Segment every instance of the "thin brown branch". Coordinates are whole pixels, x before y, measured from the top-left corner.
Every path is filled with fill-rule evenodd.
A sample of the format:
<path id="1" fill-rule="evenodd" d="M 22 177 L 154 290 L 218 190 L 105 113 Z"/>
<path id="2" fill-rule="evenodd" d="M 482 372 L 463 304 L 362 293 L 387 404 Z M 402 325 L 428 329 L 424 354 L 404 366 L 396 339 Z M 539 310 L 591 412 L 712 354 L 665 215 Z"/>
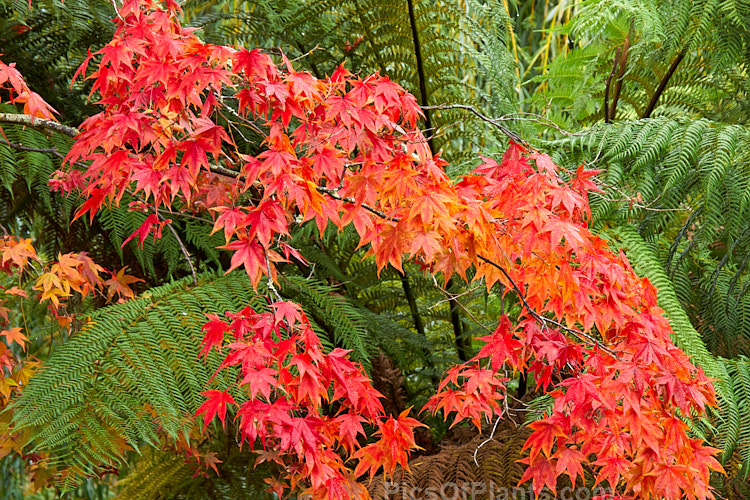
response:
<path id="1" fill-rule="evenodd" d="M 505 135 L 510 139 L 518 144 L 522 145 L 528 149 L 535 150 L 529 143 L 503 125 L 498 122 L 503 121 L 510 121 L 506 119 L 494 119 L 485 115 L 473 107 L 468 105 L 458 104 L 441 104 L 443 105 L 427 106 L 421 106 L 421 108 L 425 110 L 436 109 L 461 109 L 469 111 L 482 120 L 496 127 Z"/>
<path id="2" fill-rule="evenodd" d="M 488 326 L 481 323 L 471 311 L 458 300 L 461 297 L 471 293 L 479 288 L 478 286 L 459 294 L 454 294 L 439 285 L 434 275 L 432 278 L 435 286 L 447 299 L 436 302 L 427 309 L 432 309 L 441 304 L 446 302 L 450 304 L 451 300 L 455 300 L 456 302 L 472 321 L 489 333 L 493 332 Z"/>
<path id="3" fill-rule="evenodd" d="M 213 92 L 218 101 L 223 107 L 226 110 L 234 117 L 246 126 L 252 130 L 260 135 L 265 136 L 266 134 L 259 128 L 257 124 L 252 121 L 241 115 L 235 110 L 230 106 L 224 102 L 224 96 L 217 92 Z"/>
<path id="4" fill-rule="evenodd" d="M 328 188 L 322 186 L 318 186 L 316 191 L 326 194 L 334 199 L 335 199 L 349 203 L 355 204 L 356 200 L 352 198 L 348 197 L 341 197 L 337 192 L 337 190 Z M 372 207 L 367 204 L 362 203 L 361 206 L 366 210 L 381 218 L 395 222 L 399 222 L 401 220 L 398 218 L 389 216 L 383 212 Z"/>
<path id="5" fill-rule="evenodd" d="M 268 289 L 272 292 L 277 302 L 282 302 L 283 299 L 276 287 L 273 281 L 272 275 L 272 271 L 267 251 L 264 253 L 267 275 L 267 285 Z"/>
<path id="6" fill-rule="evenodd" d="M 197 285 L 197 277 L 196 272 L 192 263 L 191 257 L 186 247 L 179 236 L 175 229 L 173 228 L 171 223 L 167 223 L 166 225 L 169 229 L 173 235 L 178 244 L 189 266 L 193 278 L 193 282 L 196 287 Z M 163 222 L 167 220 L 164 216 L 162 216 L 157 208 L 155 208 L 155 212 L 158 218 Z"/>
<path id="7" fill-rule="evenodd" d="M 614 191 L 623 196 L 622 199 L 609 198 L 600 193 L 595 195 L 607 201 L 617 203 L 628 203 L 631 207 L 635 207 L 643 210 L 655 212 L 680 212 L 685 211 L 692 212 L 694 209 L 690 207 L 670 208 L 654 208 L 653 205 L 656 204 L 661 197 L 663 193 L 658 196 L 646 205 L 643 204 L 639 194 L 632 196 L 616 186 L 601 182 L 599 182 L 599 185 L 604 188 Z"/>
<path id="8" fill-rule="evenodd" d="M 60 156 L 60 154 L 56 148 L 45 148 L 47 149 L 40 148 L 36 148 L 23 146 L 19 144 L 9 142 L 5 139 L 0 137 L 0 144 L 3 144 L 13 149 L 20 151 L 34 152 L 45 153 L 49 153 L 54 154 Z"/>

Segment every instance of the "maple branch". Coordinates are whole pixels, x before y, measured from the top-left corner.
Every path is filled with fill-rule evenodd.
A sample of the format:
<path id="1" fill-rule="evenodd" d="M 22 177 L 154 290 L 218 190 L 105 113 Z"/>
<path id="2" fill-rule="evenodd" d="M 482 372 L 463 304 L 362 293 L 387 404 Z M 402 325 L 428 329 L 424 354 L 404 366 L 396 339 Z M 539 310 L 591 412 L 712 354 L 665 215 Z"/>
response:
<path id="1" fill-rule="evenodd" d="M 257 124 L 252 121 L 241 115 L 235 110 L 224 102 L 224 96 L 217 92 L 213 92 L 219 102 L 229 113 L 251 129 L 252 130 L 262 136 L 266 135 L 258 126 Z"/>
<path id="2" fill-rule="evenodd" d="M 428 308 L 432 309 L 442 303 L 446 302 L 450 303 L 453 299 L 474 322 L 486 331 L 492 334 L 492 330 L 478 320 L 474 314 L 465 306 L 461 302 L 457 300 L 460 296 L 468 295 L 479 288 L 478 286 L 459 294 L 453 294 L 439 285 L 435 276 L 432 275 L 433 283 L 447 298 L 444 300 L 439 301 Z"/>
<path id="3" fill-rule="evenodd" d="M 627 202 L 631 207 L 635 207 L 643 210 L 655 212 L 680 212 L 685 211 L 692 212 L 695 210 L 691 207 L 679 208 L 653 208 L 652 206 L 659 200 L 663 193 L 661 193 L 647 205 L 638 203 L 638 200 L 643 201 L 640 197 L 640 193 L 637 193 L 636 196 L 631 196 L 614 185 L 608 184 L 600 181 L 599 183 L 602 187 L 613 190 L 623 196 L 623 199 L 617 199 L 605 197 L 602 193 L 598 193 L 595 195 L 607 201 L 617 203 L 623 203 Z"/>
<path id="4" fill-rule="evenodd" d="M 511 122 L 520 121 L 535 122 L 549 128 L 552 128 L 564 135 L 570 137 L 581 137 L 590 134 L 595 127 L 582 132 L 571 132 L 564 129 L 551 120 L 537 113 L 525 112 L 516 112 L 507 114 L 495 119 L 497 121 L 507 121 Z"/>
<path id="5" fill-rule="evenodd" d="M 210 171 L 214 173 L 237 179 L 241 176 L 241 173 L 224 167 L 219 165 L 210 165 Z"/>
<path id="6" fill-rule="evenodd" d="M 23 146 L 19 144 L 9 142 L 5 139 L 0 137 L 0 144 L 3 144 L 13 149 L 20 151 L 34 152 L 45 153 L 49 153 L 54 154 L 60 156 L 60 154 L 56 148 L 49 148 L 45 149 L 41 148 L 36 148 Z"/>
<path id="7" fill-rule="evenodd" d="M 4 144 L 9 147 L 21 151 L 48 153 L 53 154 L 64 160 L 65 156 L 55 148 L 34 148 L 23 146 L 19 144 L 12 143 L 0 137 L 0 144 Z M 189 252 L 176 231 L 171 224 L 167 224 L 167 226 L 177 242 L 190 268 L 193 279 L 193 283 L 197 286 L 197 275 L 191 260 Z M 162 222 L 166 220 L 164 216 L 156 208 L 156 214 Z M 191 217 L 187 214 L 181 214 L 174 214 L 185 217 Z M 209 222 L 209 221 L 195 217 L 194 218 L 202 221 Z M 224 170 L 223 167 L 216 167 L 217 169 Z M 19 115 L 23 117 L 28 115 Z M 85 167 L 86 165 L 80 164 Z"/>
<path id="8" fill-rule="evenodd" d="M 576 336 L 581 340 L 587 340 L 593 344 L 597 345 L 617 359 L 620 359 L 616 352 L 605 345 L 595 338 L 577 329 L 565 325 L 555 320 L 543 316 L 534 310 L 529 304 L 520 288 L 505 269 L 504 267 L 478 254 L 478 258 L 484 262 L 493 266 L 500 270 L 509 281 L 512 287 L 522 302 L 524 306 L 531 316 L 538 321 L 546 325 L 550 324 L 566 331 Z"/>
<path id="9" fill-rule="evenodd" d="M 127 24 L 125 19 L 124 19 L 120 13 L 117 5 L 116 0 L 110 0 L 115 12 L 117 17 L 121 20 L 123 24 Z"/>
<path id="10" fill-rule="evenodd" d="M 0 123 L 14 124 L 28 127 L 45 132 L 55 132 L 74 137 L 79 134 L 78 129 L 64 125 L 58 122 L 51 120 L 31 117 L 32 115 L 7 113 L 0 113 Z"/>
<path id="11" fill-rule="evenodd" d="M 28 115 L 0 113 L 0 122 L 18 124 L 42 130 L 50 130 L 66 134 L 72 137 L 78 134 L 78 130 L 50 120 L 34 119 Z M 597 340 L 576 329 L 568 327 L 554 320 L 542 316 L 531 308 L 520 289 L 504 268 L 498 264 L 480 255 L 479 258 L 485 262 L 498 268 L 508 279 L 529 313 L 538 321 L 556 326 L 595 344 L 600 344 Z M 500 128 L 508 137 L 516 142 L 530 147 L 524 140 L 497 122 L 502 121 L 508 121 L 507 116 L 496 119 L 489 118 L 469 105 L 453 104 L 455 105 L 429 106 L 436 109 L 467 109 L 482 119 Z M 31 148 L 16 144 L 0 138 L 0 142 L 16 150 L 48 153 L 52 153 L 59 157 L 65 158 L 56 148 Z M 194 282 L 197 286 L 197 276 L 188 251 L 171 224 L 167 224 L 178 244 L 190 267 Z M 335 199 L 349 203 L 356 203 L 355 199 L 339 195 L 336 189 L 332 189 L 319 185 L 316 190 Z M 209 171 L 222 175 L 234 178 L 240 178 L 241 174 L 218 165 L 211 165 Z M 361 207 L 383 219 L 399 223 L 400 219 L 389 216 L 383 212 L 363 203 Z M 280 301 L 282 299 L 272 282 L 269 274 L 269 288 Z M 616 357 L 616 352 L 601 344 L 602 349 Z M 156 214 L 162 221 L 166 220 L 157 210 Z M 266 255 L 267 266 L 270 270 L 270 264 Z M 235 112 L 234 115 L 247 122 Z M 233 110 L 228 106 L 224 105 L 225 109 Z M 456 338 L 458 345 L 460 339 Z M 452 307 L 452 317 L 454 311 Z"/>
<path id="12" fill-rule="evenodd" d="M 469 111 L 482 120 L 498 128 L 505 135 L 514 142 L 523 146 L 528 149 L 536 151 L 529 143 L 503 125 L 498 122 L 503 121 L 511 121 L 505 118 L 493 119 L 483 114 L 472 106 L 461 104 L 441 104 L 443 105 L 429 106 L 421 106 L 421 108 L 426 110 L 433 109 L 463 109 Z"/>
<path id="13" fill-rule="evenodd" d="M 334 199 L 348 203 L 356 204 L 356 199 L 348 197 L 343 197 L 337 193 L 338 189 L 332 189 L 321 186 L 318 186 L 316 191 L 326 194 Z M 395 222 L 399 222 L 401 220 L 398 218 L 389 216 L 383 212 L 372 207 L 367 204 L 362 203 L 361 207 L 377 216 L 381 218 Z"/>
<path id="14" fill-rule="evenodd" d="M 430 106 L 427 108 L 436 109 L 462 109 L 470 111 L 481 119 L 499 128 L 511 139 L 520 144 L 524 145 L 530 149 L 536 150 L 517 135 L 498 123 L 499 122 L 513 122 L 522 121 L 538 123 L 546 127 L 551 128 L 568 137 L 581 137 L 589 134 L 596 128 L 594 127 L 582 132 L 571 132 L 564 129 L 551 120 L 537 113 L 525 112 L 519 112 L 511 113 L 495 118 L 491 118 L 483 114 L 470 105 L 458 104 L 441 104 L 443 105 Z M 511 134 L 510 136 L 506 132 Z"/>
<path id="15" fill-rule="evenodd" d="M 172 216 L 177 217 L 181 217 L 201 222 L 206 224 L 213 225 L 214 223 L 212 220 L 200 217 L 191 214 L 180 212 L 176 212 L 168 209 L 168 213 Z"/>

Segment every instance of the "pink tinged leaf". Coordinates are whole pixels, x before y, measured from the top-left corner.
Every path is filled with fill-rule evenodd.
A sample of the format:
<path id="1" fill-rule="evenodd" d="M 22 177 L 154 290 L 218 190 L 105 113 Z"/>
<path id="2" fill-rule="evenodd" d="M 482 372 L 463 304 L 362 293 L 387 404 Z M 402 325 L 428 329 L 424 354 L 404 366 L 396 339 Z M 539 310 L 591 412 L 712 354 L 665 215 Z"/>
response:
<path id="1" fill-rule="evenodd" d="M 219 207 L 211 209 L 222 214 L 215 221 L 211 234 L 213 234 L 222 229 L 224 230 L 225 240 L 228 242 L 235 233 L 236 228 L 243 227 L 243 220 L 246 215 L 242 207 L 239 207 L 231 209 L 227 207 Z"/>
<path id="2" fill-rule="evenodd" d="M 161 238 L 161 231 L 164 225 L 171 222 L 170 218 L 160 222 L 158 216 L 155 214 L 150 214 L 136 231 L 134 232 L 122 243 L 121 248 L 125 246 L 129 241 L 138 236 L 138 246 L 139 248 L 143 247 L 145 240 L 152 231 L 154 232 L 154 242 L 157 238 Z"/>

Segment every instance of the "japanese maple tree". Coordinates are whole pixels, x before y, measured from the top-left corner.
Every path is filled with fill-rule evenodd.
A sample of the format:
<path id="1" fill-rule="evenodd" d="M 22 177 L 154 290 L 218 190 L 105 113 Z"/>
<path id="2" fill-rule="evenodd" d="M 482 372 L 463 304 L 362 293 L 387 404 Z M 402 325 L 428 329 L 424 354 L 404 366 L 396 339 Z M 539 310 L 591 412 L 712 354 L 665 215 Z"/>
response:
<path id="1" fill-rule="evenodd" d="M 450 370 L 425 409 L 459 422 L 469 420 L 478 428 L 502 416 L 507 371 L 528 373 L 554 400 L 553 412 L 531 425 L 523 482 L 530 481 L 537 495 L 545 486 L 555 491 L 559 476 L 583 480 L 582 465 L 596 469 L 596 479 L 622 492 L 624 498 L 711 498 L 709 472 L 721 470 L 715 450 L 689 434 L 685 418 L 700 415 L 717 402 L 709 379 L 670 341 L 670 325 L 657 305 L 655 287 L 634 273 L 623 253 L 615 253 L 589 230 L 588 192 L 598 188 L 584 168 L 567 177 L 546 154 L 512 142 L 500 162 L 487 157 L 474 171 L 453 181 L 444 172 L 445 162 L 431 151 L 418 125 L 422 113 L 414 97 L 383 75 L 358 78 L 342 67 L 325 79 L 298 70 L 281 54 L 279 64 L 262 51 L 205 44 L 179 22 L 180 6 L 172 1 L 126 0 L 120 9 L 113 41 L 88 57 L 77 74 L 92 81 L 102 111 L 84 121 L 62 167 L 51 181 L 53 188 L 77 193 L 84 198 L 75 216 L 93 218 L 102 207 L 120 203 L 126 193 L 140 201 L 132 207 L 150 214 L 131 238 L 160 237 L 170 212 L 211 213 L 214 231 L 223 233 L 233 269 L 242 267 L 256 286 L 264 279 L 269 292 L 270 311 L 247 309 L 207 317 L 201 354 L 217 349 L 227 354 L 220 370 L 235 370 L 244 400 L 236 400 L 227 390 L 207 390 L 197 414 L 205 426 L 213 419 L 236 419 L 240 441 L 257 450 L 261 460 L 276 460 L 287 472 L 272 485 L 278 492 L 306 492 L 317 498 L 367 498 L 366 476 L 408 467 L 409 452 L 416 449 L 414 429 L 422 424 L 407 411 L 397 417 L 385 416 L 379 395 L 363 370 L 340 348 L 326 353 L 300 305 L 284 301 L 276 291 L 277 264 L 304 259 L 289 243 L 291 225 L 311 223 L 322 233 L 330 224 L 340 229 L 351 224 L 379 266 L 403 270 L 404 261 L 413 261 L 445 283 L 455 275 L 518 295 L 522 308 L 519 318 L 503 315 L 475 358 Z M 50 119 L 53 111 L 30 92 L 11 66 L 1 66 L 0 83 L 16 89 L 11 99 L 36 118 Z M 97 282 L 68 280 L 68 288 L 56 285 L 53 268 L 37 286 L 50 301 L 72 288 L 84 294 Z M 243 153 L 236 143 L 244 130 L 262 137 L 256 154 Z M 130 280 L 115 272 L 108 296 L 124 293 Z M 59 261 L 67 269 L 82 262 L 81 256 Z M 10 331 L 5 338 L 19 343 L 21 333 Z M 102 270 L 85 263 L 91 276 Z M 374 430 L 366 444 L 366 428 Z"/>

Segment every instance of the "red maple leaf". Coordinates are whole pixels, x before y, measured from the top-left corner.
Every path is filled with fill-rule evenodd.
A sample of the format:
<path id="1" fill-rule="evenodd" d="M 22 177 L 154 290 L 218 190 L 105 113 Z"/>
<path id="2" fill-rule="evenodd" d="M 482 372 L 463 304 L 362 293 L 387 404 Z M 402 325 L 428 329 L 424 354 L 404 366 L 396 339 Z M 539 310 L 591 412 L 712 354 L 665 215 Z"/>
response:
<path id="1" fill-rule="evenodd" d="M 202 330 L 205 333 L 202 342 L 203 346 L 198 356 L 204 355 L 204 359 L 207 359 L 209 353 L 212 347 L 216 346 L 218 351 L 223 342 L 225 332 L 230 331 L 229 325 L 218 317 L 216 314 L 206 314 L 206 316 L 210 321 L 203 325 Z"/>
<path id="2" fill-rule="evenodd" d="M 154 234 L 154 241 L 161 238 L 161 232 L 164 225 L 171 223 L 171 219 L 160 221 L 158 216 L 155 214 L 150 214 L 144 221 L 139 228 L 135 231 L 122 243 L 121 248 L 125 246 L 128 242 L 137 236 L 138 238 L 138 247 L 141 248 L 149 234 L 153 232 Z"/>
<path id="3" fill-rule="evenodd" d="M 204 430 L 210 421 L 217 415 L 223 426 L 225 428 L 225 417 L 228 404 L 236 404 L 232 396 L 227 392 L 216 390 L 206 390 L 200 394 L 208 398 L 198 409 L 194 415 L 197 416 L 204 413 Z"/>

